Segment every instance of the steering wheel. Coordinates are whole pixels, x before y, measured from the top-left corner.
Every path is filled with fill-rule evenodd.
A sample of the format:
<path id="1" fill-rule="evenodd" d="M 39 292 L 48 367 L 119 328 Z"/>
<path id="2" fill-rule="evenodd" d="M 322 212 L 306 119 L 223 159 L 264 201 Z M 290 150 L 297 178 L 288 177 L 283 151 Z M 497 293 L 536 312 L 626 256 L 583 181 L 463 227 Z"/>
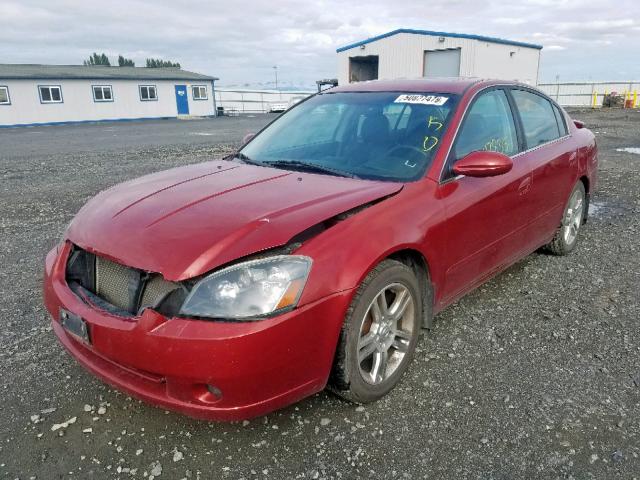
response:
<path id="1" fill-rule="evenodd" d="M 425 155 L 425 151 L 415 146 L 407 145 L 397 145 L 393 146 L 385 152 L 385 156 L 393 157 L 391 156 L 399 157 L 403 157 L 400 155 L 394 155 L 394 152 L 401 152 L 403 151 L 416 152 L 420 153 L 421 159 L 424 159 Z M 413 169 L 418 163 L 411 163 L 408 157 L 403 165 Z"/>

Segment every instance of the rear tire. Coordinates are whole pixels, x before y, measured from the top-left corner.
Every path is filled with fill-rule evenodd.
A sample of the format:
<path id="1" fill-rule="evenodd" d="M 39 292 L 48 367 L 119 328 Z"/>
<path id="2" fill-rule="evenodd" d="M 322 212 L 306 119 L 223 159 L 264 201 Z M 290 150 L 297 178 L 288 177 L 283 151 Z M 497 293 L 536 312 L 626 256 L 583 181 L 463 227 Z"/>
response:
<path id="1" fill-rule="evenodd" d="M 568 255 L 576 246 L 580 229 L 583 224 L 586 217 L 586 211 L 587 205 L 585 188 L 582 181 L 578 181 L 570 195 L 563 213 L 561 224 L 556 232 L 552 241 L 546 245 L 546 250 L 556 255 Z"/>
<path id="2" fill-rule="evenodd" d="M 389 259 L 383 261 L 369 273 L 359 288 L 347 312 L 340 336 L 328 388 L 343 398 L 356 403 L 367 403 L 378 400 L 395 387 L 411 362 L 419 336 L 423 318 L 423 304 L 418 279 L 410 267 L 398 261 Z"/>

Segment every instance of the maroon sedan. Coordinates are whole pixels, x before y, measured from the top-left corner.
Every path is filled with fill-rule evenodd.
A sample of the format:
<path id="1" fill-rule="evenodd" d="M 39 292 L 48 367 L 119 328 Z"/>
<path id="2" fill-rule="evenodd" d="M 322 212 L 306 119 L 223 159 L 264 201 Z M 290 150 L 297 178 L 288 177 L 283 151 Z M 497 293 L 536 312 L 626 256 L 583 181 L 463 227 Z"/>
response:
<path id="1" fill-rule="evenodd" d="M 91 372 L 121 390 L 160 406 L 207 419 L 238 419 L 264 414 L 329 387 L 338 394 L 357 403 L 380 399 L 398 383 L 413 357 L 420 330 L 431 326 L 433 315 L 497 273 L 542 246 L 558 256 L 572 252 L 587 214 L 589 197 L 596 183 L 597 151 L 593 134 L 537 89 L 510 82 L 467 80 L 372 81 L 338 88 L 313 96 L 286 112 L 228 158 L 153 174 L 103 191 L 80 210 L 57 247 L 47 255 L 43 296 L 56 334 L 68 351 Z"/>

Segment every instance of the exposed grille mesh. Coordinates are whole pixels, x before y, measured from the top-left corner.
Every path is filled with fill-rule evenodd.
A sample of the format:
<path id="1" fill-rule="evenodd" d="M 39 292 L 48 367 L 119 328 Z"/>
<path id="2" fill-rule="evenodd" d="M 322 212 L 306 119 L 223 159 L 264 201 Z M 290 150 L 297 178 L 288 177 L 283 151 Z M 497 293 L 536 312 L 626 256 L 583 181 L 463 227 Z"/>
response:
<path id="1" fill-rule="evenodd" d="M 154 307 L 167 295 L 178 287 L 178 284 L 164 280 L 160 275 L 155 275 L 146 283 L 140 303 L 140 308 L 147 307 Z"/>
<path id="2" fill-rule="evenodd" d="M 135 270 L 97 256 L 96 255 L 95 276 L 96 295 L 111 304 L 123 310 L 130 310 L 137 283 L 139 280 L 139 273 Z"/>
<path id="3" fill-rule="evenodd" d="M 160 274 L 154 273 L 149 274 L 143 271 L 122 265 L 82 250 L 76 250 L 75 254 L 71 256 L 67 266 L 67 282 L 80 285 L 99 299 L 114 307 L 118 311 L 134 315 L 147 307 L 156 307 L 173 291 L 179 288 L 181 284 L 167 281 Z"/>

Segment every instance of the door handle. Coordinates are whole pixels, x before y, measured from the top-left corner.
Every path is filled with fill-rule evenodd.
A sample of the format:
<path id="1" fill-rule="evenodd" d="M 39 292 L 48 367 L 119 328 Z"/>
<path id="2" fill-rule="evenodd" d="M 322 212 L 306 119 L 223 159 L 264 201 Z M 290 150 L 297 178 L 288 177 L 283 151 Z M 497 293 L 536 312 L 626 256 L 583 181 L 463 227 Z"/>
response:
<path id="1" fill-rule="evenodd" d="M 518 189 L 518 194 L 521 196 L 525 195 L 530 191 L 532 180 L 531 182 L 531 177 L 527 177 L 520 182 Z"/>

